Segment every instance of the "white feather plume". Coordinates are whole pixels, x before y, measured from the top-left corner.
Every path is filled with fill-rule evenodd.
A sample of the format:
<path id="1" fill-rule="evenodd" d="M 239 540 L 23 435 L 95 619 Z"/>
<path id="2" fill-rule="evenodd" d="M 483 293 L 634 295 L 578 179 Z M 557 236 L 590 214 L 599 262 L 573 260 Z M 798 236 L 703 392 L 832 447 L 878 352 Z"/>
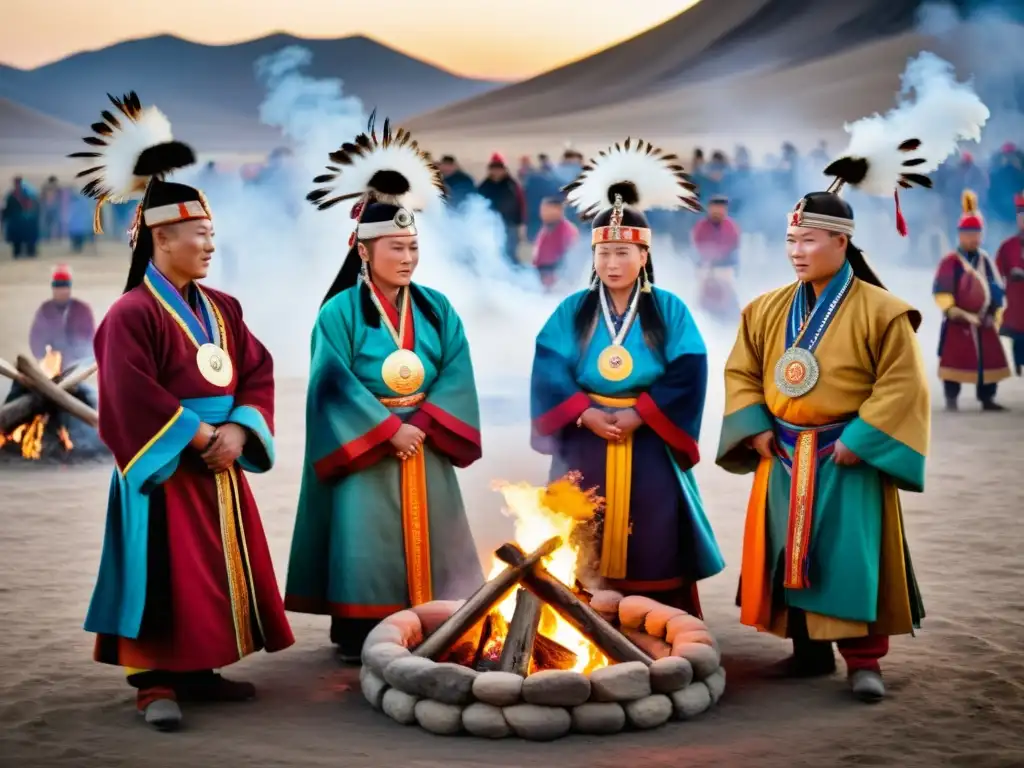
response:
<path id="1" fill-rule="evenodd" d="M 415 211 L 426 210 L 443 201 L 445 194 L 444 182 L 440 172 L 407 131 L 399 128 L 395 134 L 391 133 L 389 123 L 385 122 L 382 136 L 378 139 L 371 120 L 369 133 L 360 134 L 352 143 L 347 142 L 338 150 L 330 154 L 331 165 L 327 166 L 328 173 L 317 177 L 313 181 L 321 186 L 306 197 L 323 211 L 341 201 L 359 198 L 371 193 L 377 200 L 386 200 Z M 409 188 L 397 195 L 388 190 L 375 188 L 373 181 L 375 175 L 383 171 L 391 171 L 402 176 Z"/>
<path id="2" fill-rule="evenodd" d="M 621 145 L 617 143 L 589 162 L 575 181 L 564 188 L 568 202 L 578 210 L 585 219 L 613 206 L 614 201 L 609 199 L 609 189 L 618 184 L 630 183 L 635 187 L 638 200 L 628 204 L 641 210 L 686 208 L 698 212 L 701 208 L 695 186 L 686 174 L 677 156 L 664 153 L 647 141 L 627 139 Z"/>
<path id="3" fill-rule="evenodd" d="M 851 185 L 868 194 L 890 196 L 898 186 L 907 186 L 906 174 L 911 173 L 910 183 L 921 183 L 913 179 L 914 174 L 923 175 L 934 171 L 956 150 L 959 141 L 977 141 L 991 113 L 969 83 L 957 82 L 953 65 L 930 52 L 923 52 L 909 61 L 903 75 L 898 105 L 884 115 L 876 114 L 844 125 L 851 139 L 841 156 L 867 161 L 867 171 L 860 180 L 847 180 Z M 901 143 L 915 138 L 921 143 L 913 150 L 900 149 Z"/>
<path id="4" fill-rule="evenodd" d="M 86 181 L 84 190 L 87 195 L 98 199 L 102 198 L 114 202 L 121 202 L 142 197 L 151 178 L 136 176 L 134 172 L 139 156 L 150 147 L 174 141 L 171 125 L 167 117 L 155 106 L 141 107 L 136 94 L 132 93 L 119 100 L 111 96 L 111 101 L 118 110 L 118 115 L 106 110 L 102 114 L 103 120 L 92 125 L 96 135 L 85 139 L 91 150 L 70 155 L 86 160 L 89 167 L 77 175 Z"/>

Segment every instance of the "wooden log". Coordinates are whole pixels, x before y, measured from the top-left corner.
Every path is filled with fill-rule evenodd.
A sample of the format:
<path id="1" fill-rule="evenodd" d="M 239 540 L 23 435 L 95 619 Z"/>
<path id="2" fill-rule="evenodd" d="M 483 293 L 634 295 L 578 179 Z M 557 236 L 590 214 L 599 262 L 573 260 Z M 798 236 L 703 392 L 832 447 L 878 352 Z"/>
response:
<path id="1" fill-rule="evenodd" d="M 8 433 L 19 425 L 30 420 L 32 416 L 40 412 L 45 408 L 47 400 L 33 389 L 32 383 L 26 379 L 24 384 L 30 391 L 0 406 L 0 434 Z M 94 374 L 97 370 L 97 363 L 69 371 L 65 377 L 56 383 L 59 388 L 70 393 Z M 24 378 L 19 372 L 18 377 Z"/>
<path id="2" fill-rule="evenodd" d="M 476 666 L 491 635 L 492 619 L 489 613 L 486 617 L 455 642 L 450 648 L 439 657 L 437 661 L 454 663 L 473 668 Z"/>
<path id="3" fill-rule="evenodd" d="M 563 545 L 561 537 L 553 537 L 527 556 L 515 545 L 504 544 L 495 554 L 501 559 L 501 552 L 507 555 L 510 547 L 521 557 L 520 562 L 507 568 L 480 588 L 443 624 L 423 641 L 413 653 L 417 656 L 436 660 L 468 631 L 485 617 L 522 579 L 531 566 Z"/>
<path id="4" fill-rule="evenodd" d="M 512 672 L 525 678 L 529 674 L 533 651 L 541 616 L 542 605 L 539 599 L 526 589 L 520 588 L 517 593 L 515 609 L 504 642 L 499 664 L 499 671 Z"/>
<path id="5" fill-rule="evenodd" d="M 52 381 L 41 368 L 38 363 L 20 354 L 17 358 L 17 368 L 31 382 L 31 386 L 41 395 L 45 397 L 63 410 L 79 419 L 95 429 L 98 425 L 98 415 L 97 411 L 85 403 L 79 400 Z"/>
<path id="6" fill-rule="evenodd" d="M 30 386 L 24 376 L 18 372 L 16 368 L 7 361 L 1 358 L 0 359 L 0 374 L 27 387 Z"/>
<path id="7" fill-rule="evenodd" d="M 547 669 L 570 670 L 574 668 L 578 658 L 576 653 L 558 643 L 554 640 L 542 634 L 537 634 L 533 650 L 533 668 L 530 673 Z"/>
<path id="8" fill-rule="evenodd" d="M 537 560 L 522 579 L 522 584 L 546 603 L 604 653 L 611 661 L 619 662 L 640 661 L 649 666 L 654 660 L 640 649 L 588 605 L 580 600 L 568 587 L 552 575 Z M 524 562 L 525 556 L 521 550 L 512 554 L 506 549 L 494 553 L 504 562 L 512 566 Z"/>

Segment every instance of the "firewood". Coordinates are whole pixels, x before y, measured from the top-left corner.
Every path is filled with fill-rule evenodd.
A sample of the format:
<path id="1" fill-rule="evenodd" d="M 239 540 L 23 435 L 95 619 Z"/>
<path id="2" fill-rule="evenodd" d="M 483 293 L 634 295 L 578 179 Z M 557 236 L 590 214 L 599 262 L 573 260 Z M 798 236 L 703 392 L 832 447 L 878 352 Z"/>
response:
<path id="1" fill-rule="evenodd" d="M 45 397 L 59 407 L 94 428 L 98 427 L 98 415 L 97 411 L 64 390 L 51 380 L 41 368 L 38 363 L 26 356 L 20 354 L 17 358 L 17 369 L 31 382 L 31 386 L 41 395 Z"/>
<path id="2" fill-rule="evenodd" d="M 571 589 L 549 573 L 538 560 L 532 566 L 522 579 L 523 584 L 573 626 L 610 659 L 616 662 L 640 661 L 649 666 L 654 660 L 639 648 L 589 606 L 578 598 Z M 506 548 L 495 553 L 503 562 L 514 566 L 525 562 L 525 556 L 520 548 L 516 547 L 514 552 Z"/>
<path id="3" fill-rule="evenodd" d="M 26 387 L 30 386 L 24 376 L 18 372 L 16 368 L 7 361 L 0 357 L 0 374 Z"/>
<path id="4" fill-rule="evenodd" d="M 45 398 L 34 390 L 31 382 L 26 379 L 25 385 L 30 391 L 0 406 L 0 434 L 7 433 L 20 424 L 27 422 L 33 415 L 43 410 L 47 402 Z M 56 383 L 59 388 L 70 393 L 95 373 L 97 369 L 97 363 L 69 372 L 67 376 Z M 18 377 L 24 378 L 19 372 Z M 5 361 L 0 360 L 0 365 Z"/>
<path id="5" fill-rule="evenodd" d="M 576 653 L 558 643 L 554 640 L 542 634 L 537 634 L 533 649 L 533 667 L 531 671 L 539 671 L 547 669 L 570 670 L 574 668 L 578 658 Z"/>
<path id="6" fill-rule="evenodd" d="M 499 671 L 510 672 L 526 677 L 529 673 L 538 627 L 540 622 L 542 605 L 537 597 L 524 588 L 520 588 L 517 593 L 515 609 L 504 642 L 499 665 Z"/>
<path id="7" fill-rule="evenodd" d="M 515 548 L 521 558 L 520 562 L 505 569 L 499 575 L 487 582 L 475 593 L 443 624 L 423 641 L 414 651 L 414 655 L 435 660 L 446 651 L 489 613 L 522 579 L 525 572 L 533 565 L 563 545 L 561 537 L 553 537 L 536 550 L 528 555 L 523 554 L 521 549 Z M 495 553 L 497 557 L 511 545 L 505 544 Z"/>

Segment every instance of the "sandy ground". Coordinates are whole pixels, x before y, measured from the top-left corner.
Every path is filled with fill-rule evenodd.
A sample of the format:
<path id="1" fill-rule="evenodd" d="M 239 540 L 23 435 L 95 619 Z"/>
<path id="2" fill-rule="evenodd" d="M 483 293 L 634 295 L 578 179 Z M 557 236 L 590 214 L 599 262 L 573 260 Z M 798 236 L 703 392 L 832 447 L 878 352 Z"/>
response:
<path id="1" fill-rule="evenodd" d="M 261 696 L 254 703 L 186 709 L 187 730 L 170 736 L 149 731 L 134 711 L 133 696 L 116 669 L 91 663 L 91 638 L 81 628 L 100 552 L 109 468 L 0 464 L 0 615 L 6 640 L 0 647 L 0 766 L 315 766 L 433 768 L 444 766 L 522 766 L 540 763 L 562 766 L 842 766 L 1024 766 L 1024 603 L 1021 599 L 1021 553 L 1024 549 L 1018 457 L 1024 416 L 1024 386 L 1010 381 L 1001 398 L 1015 410 L 999 417 L 976 413 L 968 397 L 961 415 L 935 414 L 927 494 L 905 496 L 909 535 L 929 615 L 918 638 L 897 638 L 885 666 L 891 698 L 872 708 L 849 700 L 841 677 L 808 682 L 768 682 L 757 670 L 786 653 L 783 643 L 740 626 L 733 605 L 748 482 L 703 463 L 696 472 L 730 569 L 704 584 L 702 601 L 722 647 L 729 675 L 727 692 L 719 707 L 698 721 L 604 739 L 575 737 L 548 745 L 433 737 L 412 727 L 404 729 L 369 708 L 359 693 L 356 671 L 338 666 L 327 640 L 326 619 L 293 615 L 298 644 L 284 653 L 252 657 L 231 671 L 258 684 Z M 302 458 L 304 382 L 287 378 L 278 385 L 278 468 L 252 481 L 282 581 L 285 571 Z M 461 476 L 481 550 L 485 551 L 505 538 L 509 527 L 489 486 L 493 478 L 541 481 L 545 463 L 526 448 L 526 426 L 523 422 L 484 427 L 486 458 Z M 32 310 L 47 294 L 49 268 L 60 252 L 48 250 L 36 264 L 0 262 L 0 356 L 10 359 L 23 350 Z M 101 313 L 118 294 L 128 260 L 125 252 L 106 248 L 106 255 L 75 259 L 77 293 Z M 704 456 L 713 454 L 717 430 L 704 427 Z"/>

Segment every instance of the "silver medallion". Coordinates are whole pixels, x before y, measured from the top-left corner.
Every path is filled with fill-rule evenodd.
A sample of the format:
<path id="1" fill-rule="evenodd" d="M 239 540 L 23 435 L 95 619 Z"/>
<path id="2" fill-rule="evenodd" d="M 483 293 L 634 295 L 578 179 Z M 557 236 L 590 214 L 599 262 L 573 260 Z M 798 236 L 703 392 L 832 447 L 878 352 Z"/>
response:
<path id="1" fill-rule="evenodd" d="M 794 399 L 804 396 L 814 388 L 818 380 L 820 371 L 818 362 L 813 354 L 808 350 L 798 347 L 791 347 L 785 351 L 776 364 L 774 372 L 774 381 L 779 392 L 788 397 Z"/>

